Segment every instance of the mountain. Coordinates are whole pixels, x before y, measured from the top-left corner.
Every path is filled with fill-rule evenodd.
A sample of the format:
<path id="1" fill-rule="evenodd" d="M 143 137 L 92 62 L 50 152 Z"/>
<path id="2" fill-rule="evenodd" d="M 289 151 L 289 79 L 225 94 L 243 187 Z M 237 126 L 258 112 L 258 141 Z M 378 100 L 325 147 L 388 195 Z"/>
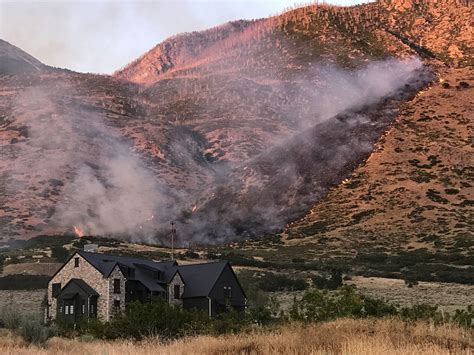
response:
<path id="1" fill-rule="evenodd" d="M 396 120 L 379 141 L 375 150 L 363 164 L 354 170 L 350 177 L 329 191 L 324 200 L 312 206 L 309 212 L 302 218 L 291 222 L 281 236 L 287 245 L 305 246 L 314 253 L 349 255 L 365 252 L 394 253 L 419 249 L 448 254 L 472 255 L 474 251 L 473 212 L 474 197 L 473 176 L 474 168 L 472 164 L 474 155 L 473 134 L 473 68 L 442 68 L 437 71 L 443 81 L 421 92 L 411 101 L 405 104 Z"/>
<path id="2" fill-rule="evenodd" d="M 445 198 L 436 178 L 426 178 L 425 159 L 432 155 L 432 169 L 444 169 L 442 178 L 455 179 L 458 170 L 469 168 L 467 159 L 444 165 L 460 156 L 452 150 L 473 131 L 468 107 L 454 101 L 470 94 L 472 55 L 471 30 L 472 6 L 467 2 L 448 0 L 440 2 L 416 1 L 381 1 L 347 8 L 324 5 L 302 7 L 268 19 L 232 22 L 206 31 L 179 35 L 163 42 L 112 76 L 84 74 L 42 66 L 38 72 L 19 66 L 14 75 L 0 75 L 0 133 L 2 156 L 0 163 L 0 233 L 5 240 L 43 233 L 65 233 L 75 226 L 88 234 L 97 234 L 157 243 L 168 237 L 169 221 L 178 220 L 180 243 L 216 243 L 235 238 L 254 237 L 283 230 L 287 222 L 293 222 L 281 235 L 285 243 L 318 243 L 325 236 L 341 243 L 359 231 L 352 243 L 382 241 L 392 217 L 386 210 L 411 212 L 403 206 L 403 198 L 386 201 L 382 197 L 361 203 L 368 185 L 388 186 L 395 173 L 373 162 L 412 161 L 426 190 L 432 198 Z M 441 91 L 435 99 L 453 106 L 467 123 L 451 126 L 431 117 L 436 106 L 406 109 L 420 98 L 416 95 L 423 87 Z M 453 196 L 453 205 L 435 204 L 431 211 L 439 211 L 462 232 L 469 233 L 469 216 L 459 223 L 451 215 L 465 215 L 466 203 Z M 403 130 L 403 152 L 374 159 L 391 136 L 387 134 L 403 122 L 409 127 Z M 396 226 L 397 233 L 410 236 L 390 239 L 396 246 L 414 236 L 412 219 L 403 217 Z M 360 173 L 360 192 L 347 196 L 349 183 Z M 429 140 L 432 125 L 453 140 Z M 413 127 L 419 113 L 430 117 L 415 123 L 427 131 L 421 138 Z M 440 150 L 425 157 L 424 144 L 436 144 Z M 441 88 L 437 75 L 449 78 L 450 89 Z M 394 168 L 401 178 L 410 179 L 411 170 Z M 321 214 L 312 213 L 299 220 L 317 201 Z M 461 190 L 458 195 L 469 195 L 458 182 L 451 188 Z M 380 216 L 379 224 L 369 225 L 374 216 Z M 424 192 L 415 185 L 413 198 Z M 359 222 L 347 227 L 347 218 Z M 419 226 L 432 226 L 431 218 Z M 364 238 L 364 228 L 374 232 Z M 459 238 L 453 231 L 446 239 Z M 451 112 L 440 111 L 439 115 L 447 117 Z"/>
<path id="3" fill-rule="evenodd" d="M 351 67 L 363 61 L 394 55 L 403 55 L 414 51 L 427 58 L 436 58 L 449 65 L 466 67 L 473 64 L 472 29 L 471 22 L 473 11 L 469 1 L 451 0 L 436 1 L 408 0 L 384 0 L 352 7 L 341 7 L 319 4 L 298 8 L 278 16 L 253 22 L 235 22 L 207 31 L 177 36 L 163 42 L 115 74 L 115 76 L 138 83 L 149 84 L 171 77 L 192 77 L 196 75 L 236 72 L 265 77 L 270 72 L 278 77 L 283 77 L 306 70 L 317 61 L 328 61 Z"/>
<path id="4" fill-rule="evenodd" d="M 40 72 L 45 69 L 45 65 L 30 55 L 20 49 L 1 39 L 0 40 L 0 75 L 13 74 L 23 72 Z"/>

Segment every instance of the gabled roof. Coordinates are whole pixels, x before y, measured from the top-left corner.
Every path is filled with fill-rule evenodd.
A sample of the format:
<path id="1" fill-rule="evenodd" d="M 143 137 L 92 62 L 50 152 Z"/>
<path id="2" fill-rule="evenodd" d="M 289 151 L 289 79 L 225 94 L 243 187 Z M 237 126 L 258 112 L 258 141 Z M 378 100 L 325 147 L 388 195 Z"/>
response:
<path id="1" fill-rule="evenodd" d="M 113 269 L 117 263 L 127 267 L 136 268 L 138 264 L 145 265 L 163 271 L 169 268 L 177 265 L 176 261 L 164 261 L 156 262 L 156 261 L 138 258 L 133 258 L 124 256 L 120 256 L 108 254 L 96 253 L 80 251 L 77 252 L 96 268 L 105 276 L 108 276 Z"/>
<path id="2" fill-rule="evenodd" d="M 78 251 L 77 254 L 79 254 L 105 277 L 109 277 L 114 268 L 118 265 L 127 280 L 139 282 L 151 291 L 166 292 L 166 286 L 178 272 L 185 285 L 184 298 L 201 297 L 207 297 L 216 283 L 219 277 L 229 263 L 224 261 L 196 264 L 192 264 L 179 266 L 176 261 L 162 261 L 158 262 L 144 259 L 106 254 Z M 128 268 L 134 269 L 134 273 L 128 274 Z M 160 277 L 156 278 L 155 272 L 160 272 Z"/>
<path id="3" fill-rule="evenodd" d="M 75 293 L 71 293 L 69 290 L 70 286 L 74 284 L 84 291 L 87 295 L 92 296 L 99 296 L 99 294 L 89 285 L 84 281 L 82 279 L 74 278 L 73 278 L 69 280 L 69 281 L 62 289 L 58 297 L 65 298 L 70 297 L 75 295 Z"/>
<path id="4" fill-rule="evenodd" d="M 118 265 L 127 280 L 132 280 L 140 282 L 148 289 L 151 291 L 163 292 L 167 290 L 161 285 L 168 283 L 177 271 L 177 265 L 176 261 L 164 261 L 156 262 L 151 260 L 106 254 L 79 251 L 78 254 L 79 254 L 106 277 L 109 277 L 114 268 Z M 130 268 L 134 270 L 134 274 L 128 276 L 127 269 Z M 159 279 L 156 278 L 154 272 L 159 272 Z"/>
<path id="5" fill-rule="evenodd" d="M 185 286 L 185 290 L 182 298 L 201 297 L 205 297 L 209 295 L 216 282 L 226 266 L 228 265 L 228 261 L 219 261 L 221 262 L 216 262 L 197 264 L 193 264 L 178 266 L 178 269 L 183 279 Z"/>

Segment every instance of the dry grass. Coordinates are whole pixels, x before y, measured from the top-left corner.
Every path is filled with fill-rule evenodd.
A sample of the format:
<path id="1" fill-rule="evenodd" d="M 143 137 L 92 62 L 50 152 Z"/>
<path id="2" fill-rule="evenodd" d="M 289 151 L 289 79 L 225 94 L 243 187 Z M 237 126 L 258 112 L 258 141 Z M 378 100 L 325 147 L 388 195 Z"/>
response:
<path id="1" fill-rule="evenodd" d="M 201 336 L 182 339 L 166 344 L 153 340 L 141 342 L 123 341 L 106 342 L 102 341 L 84 341 L 53 338 L 44 349 L 25 345 L 19 339 L 7 334 L 0 338 L 0 353 L 5 354 L 131 354 L 420 354 L 425 353 L 434 354 L 451 354 L 456 353 L 473 354 L 474 348 L 472 343 L 474 332 L 468 332 L 456 327 L 447 325 L 437 327 L 426 323 L 408 324 L 396 319 L 371 319 L 361 320 L 344 319 L 312 326 L 292 325 L 275 331 L 255 331 L 249 334 L 231 335 L 219 337 Z"/>
<path id="2" fill-rule="evenodd" d="M 3 272 L 2 276 L 5 275 L 19 274 L 34 275 L 48 275 L 52 276 L 62 265 L 62 263 L 41 263 L 38 262 L 34 263 L 21 263 L 9 264 L 5 266 Z"/>
<path id="3" fill-rule="evenodd" d="M 424 304 L 437 305 L 439 309 L 454 314 L 456 309 L 464 309 L 471 303 L 473 303 L 474 285 L 466 285 L 454 283 L 428 282 L 420 282 L 416 287 L 408 288 L 404 280 L 370 277 L 354 276 L 351 281 L 344 282 L 349 285 L 354 284 L 361 294 L 384 299 L 391 303 L 409 307 L 418 304 Z"/>

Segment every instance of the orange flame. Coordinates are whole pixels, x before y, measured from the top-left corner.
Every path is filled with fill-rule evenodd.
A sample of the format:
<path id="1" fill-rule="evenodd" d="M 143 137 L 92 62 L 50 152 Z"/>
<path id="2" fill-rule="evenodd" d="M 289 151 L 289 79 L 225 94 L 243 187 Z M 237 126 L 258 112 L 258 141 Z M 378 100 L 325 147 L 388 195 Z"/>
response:
<path id="1" fill-rule="evenodd" d="M 78 237 L 82 237 L 84 236 L 84 232 L 83 231 L 80 227 L 74 226 L 73 227 L 74 231 Z"/>

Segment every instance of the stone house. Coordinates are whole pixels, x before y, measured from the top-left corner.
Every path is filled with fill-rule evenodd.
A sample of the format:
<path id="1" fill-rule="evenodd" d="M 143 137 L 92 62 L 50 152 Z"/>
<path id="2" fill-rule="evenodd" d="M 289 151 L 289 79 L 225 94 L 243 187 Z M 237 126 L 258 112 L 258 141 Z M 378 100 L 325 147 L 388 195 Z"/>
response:
<path id="1" fill-rule="evenodd" d="M 63 319 L 73 322 L 80 317 L 90 317 L 108 321 L 118 312 L 124 311 L 127 304 L 133 301 L 147 302 L 153 297 L 160 297 L 175 305 L 190 309 L 204 310 L 212 317 L 231 307 L 242 311 L 246 306 L 246 296 L 230 264 L 224 261 L 196 264 L 180 265 L 175 261 L 157 261 L 91 252 L 79 251 L 72 255 L 60 269 L 53 275 L 48 284 L 46 320 L 54 320 L 60 315 Z"/>

